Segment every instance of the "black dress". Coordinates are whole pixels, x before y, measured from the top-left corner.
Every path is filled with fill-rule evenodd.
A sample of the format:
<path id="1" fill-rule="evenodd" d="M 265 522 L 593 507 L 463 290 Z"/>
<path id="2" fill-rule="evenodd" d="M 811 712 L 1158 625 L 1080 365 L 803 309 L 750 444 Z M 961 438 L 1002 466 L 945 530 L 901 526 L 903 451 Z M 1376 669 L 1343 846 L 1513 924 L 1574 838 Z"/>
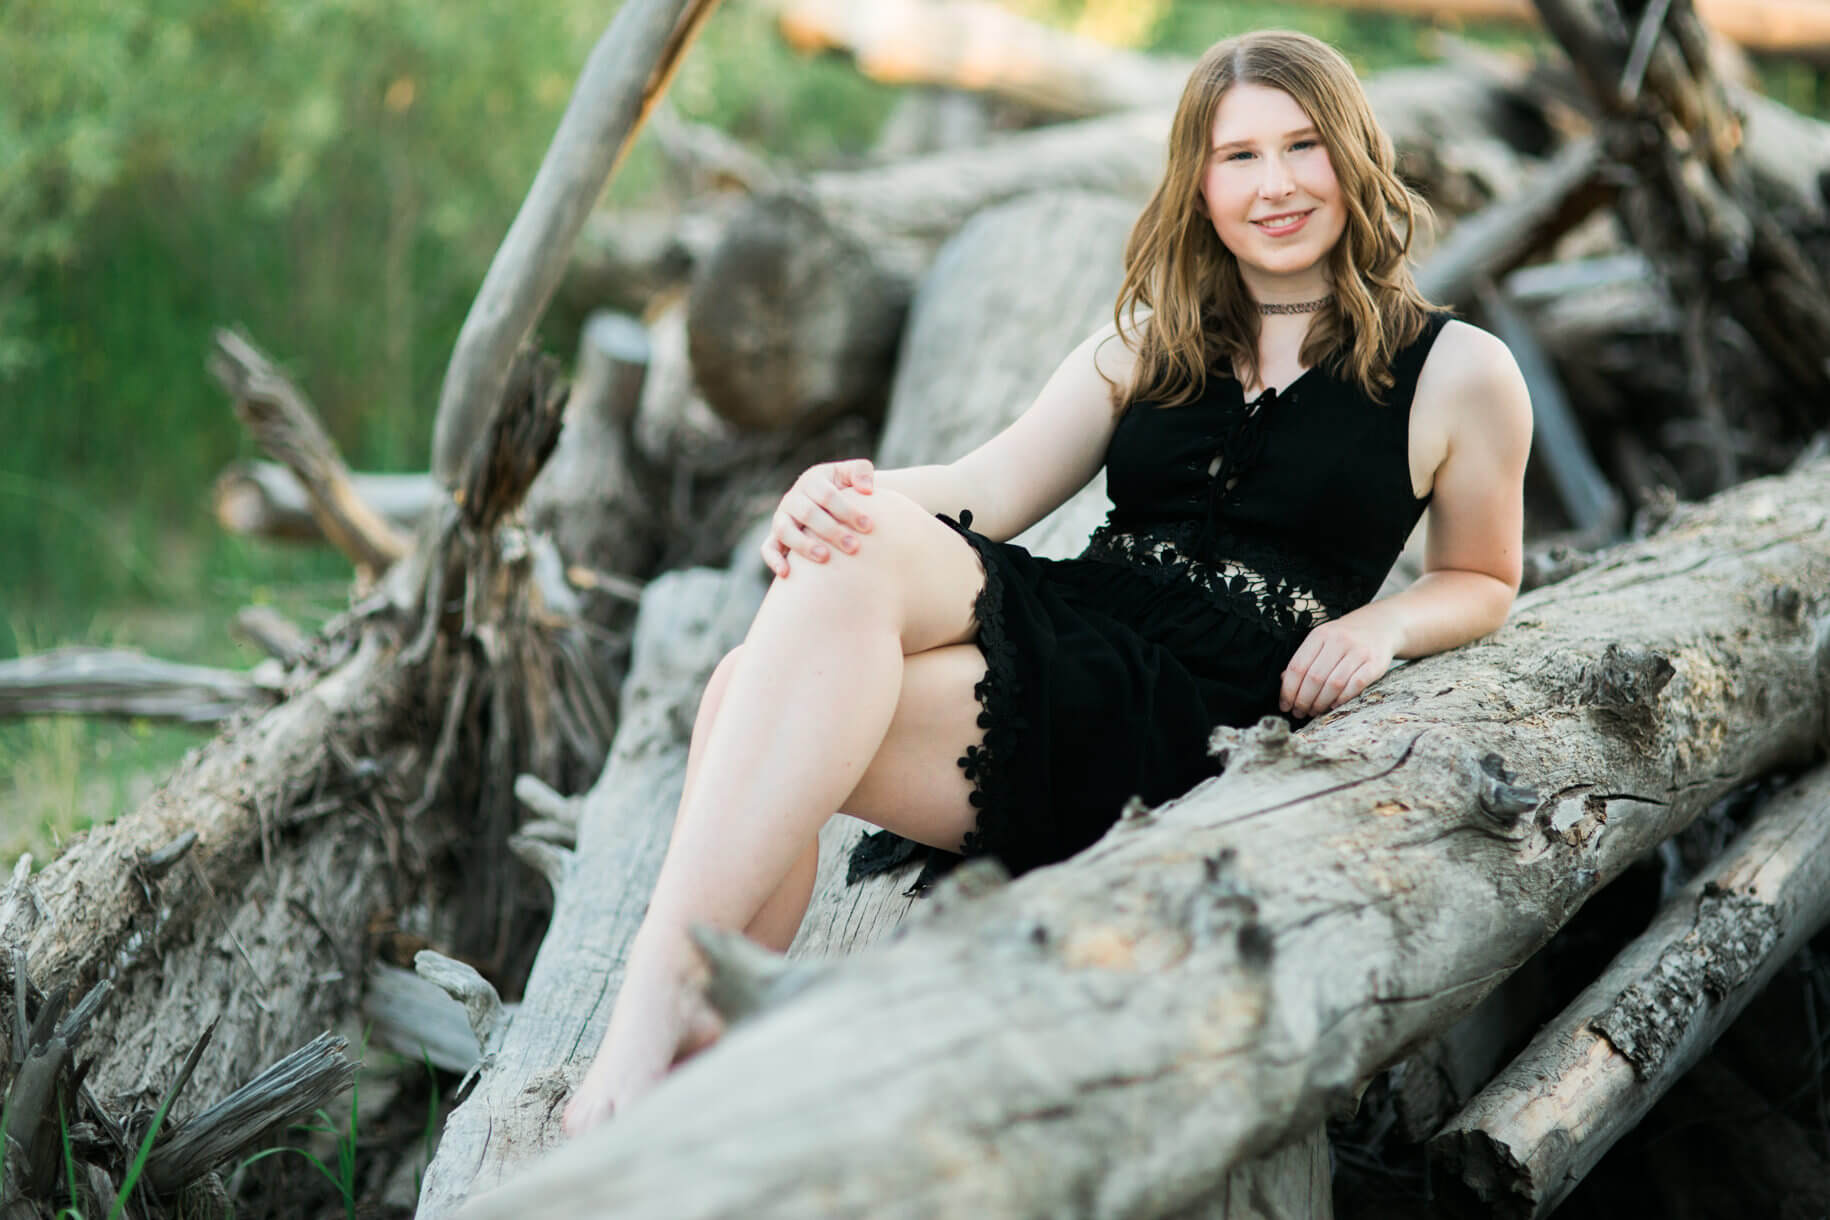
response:
<path id="1" fill-rule="evenodd" d="M 1130 796 L 1160 804 L 1218 771 L 1206 747 L 1215 725 L 1243 726 L 1277 713 L 1282 671 L 1311 628 L 1371 601 L 1429 501 L 1413 496 L 1408 463 L 1409 409 L 1422 365 L 1448 316 L 1440 312 L 1391 363 L 1395 383 L 1379 402 L 1319 366 L 1248 404 L 1235 377 L 1211 373 L 1202 398 L 1175 409 L 1135 403 L 1119 420 L 1104 458 L 1112 509 L 1079 558 L 1053 561 L 971 531 L 969 511 L 947 521 L 976 549 L 986 576 L 973 608 L 988 672 L 976 688 L 983 739 L 958 760 L 974 787 L 977 826 L 955 855 L 882 832 L 867 835 L 852 853 L 848 882 L 927 856 L 913 893 L 968 855 L 992 853 L 1015 874 L 1071 856 L 1104 835 Z"/>

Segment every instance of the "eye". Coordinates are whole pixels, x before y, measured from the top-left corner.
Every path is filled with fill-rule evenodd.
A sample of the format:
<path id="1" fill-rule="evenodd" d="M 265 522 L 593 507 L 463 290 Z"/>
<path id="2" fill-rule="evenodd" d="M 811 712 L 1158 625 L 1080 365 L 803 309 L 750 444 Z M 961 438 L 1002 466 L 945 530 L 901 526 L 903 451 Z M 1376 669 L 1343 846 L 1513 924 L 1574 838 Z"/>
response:
<path id="1" fill-rule="evenodd" d="M 1249 150 L 1242 149 L 1233 151 L 1225 156 L 1223 160 L 1230 161 L 1237 161 L 1255 155 Z"/>
<path id="2" fill-rule="evenodd" d="M 1291 146 L 1292 150 L 1300 150 L 1313 148 L 1318 146 L 1319 141 L 1313 138 L 1305 138 L 1294 142 Z"/>

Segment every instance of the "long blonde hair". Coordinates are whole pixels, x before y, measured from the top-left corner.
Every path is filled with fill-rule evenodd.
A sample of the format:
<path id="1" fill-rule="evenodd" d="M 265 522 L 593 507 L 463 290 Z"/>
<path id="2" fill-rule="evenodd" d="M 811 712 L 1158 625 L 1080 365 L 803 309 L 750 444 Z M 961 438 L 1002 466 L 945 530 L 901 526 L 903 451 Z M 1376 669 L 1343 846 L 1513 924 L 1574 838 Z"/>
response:
<path id="1" fill-rule="evenodd" d="M 1259 314 L 1232 253 L 1220 242 L 1200 193 L 1220 98 L 1234 85 L 1245 81 L 1289 93 L 1313 121 L 1333 166 L 1347 217 L 1342 235 L 1328 255 L 1334 298 L 1314 319 L 1299 355 L 1304 367 L 1325 364 L 1332 373 L 1357 382 L 1376 402 L 1393 382 L 1390 366 L 1394 354 L 1421 334 L 1431 305 L 1416 288 L 1407 262 L 1415 227 L 1429 221 L 1429 206 L 1396 176 L 1394 151 L 1347 59 L 1325 42 L 1295 31 L 1262 31 L 1223 41 L 1208 50 L 1189 77 L 1171 126 L 1166 174 L 1131 230 L 1125 253 L 1125 279 L 1114 311 L 1118 332 L 1138 354 L 1129 385 L 1115 388 L 1115 403 L 1121 410 L 1138 401 L 1177 406 L 1200 397 L 1209 371 L 1227 359 L 1244 385 L 1258 376 Z"/>

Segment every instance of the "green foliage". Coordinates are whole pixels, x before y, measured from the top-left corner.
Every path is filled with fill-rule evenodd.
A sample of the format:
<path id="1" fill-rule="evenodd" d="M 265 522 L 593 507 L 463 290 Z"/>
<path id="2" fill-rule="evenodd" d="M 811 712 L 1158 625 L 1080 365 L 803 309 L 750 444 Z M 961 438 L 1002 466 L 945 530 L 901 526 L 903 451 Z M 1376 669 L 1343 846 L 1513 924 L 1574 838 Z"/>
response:
<path id="1" fill-rule="evenodd" d="M 148 1128 L 140 1143 L 124 1177 L 118 1194 L 108 1216 L 108 1220 L 120 1220 L 143 1172 L 153 1146 L 177 1091 L 173 1089 L 168 1091 L 158 1107 Z"/>

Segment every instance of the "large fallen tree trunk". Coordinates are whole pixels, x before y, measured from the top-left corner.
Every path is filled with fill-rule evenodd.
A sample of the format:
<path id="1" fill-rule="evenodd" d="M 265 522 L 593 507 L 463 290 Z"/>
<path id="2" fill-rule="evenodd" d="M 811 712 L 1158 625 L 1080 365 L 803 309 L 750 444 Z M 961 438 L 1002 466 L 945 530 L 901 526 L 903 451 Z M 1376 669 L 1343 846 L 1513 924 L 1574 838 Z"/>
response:
<path id="1" fill-rule="evenodd" d="M 757 197 L 733 217 L 717 245 L 695 266 L 688 308 L 694 373 L 707 399 L 720 414 L 740 427 L 762 430 L 804 426 L 848 410 L 880 410 L 912 291 L 942 244 L 976 213 L 1018 195 L 1039 191 L 1092 190 L 1119 195 L 1141 206 L 1162 175 L 1170 111 L 1157 108 L 1041 128 L 964 149 L 868 170 L 815 174 L 796 188 Z M 1458 212 L 1512 189 L 1521 175 L 1521 151 L 1546 152 L 1553 137 L 1509 85 L 1453 68 L 1385 72 L 1368 81 L 1368 91 L 1408 170 L 1424 176 L 1427 194 L 1452 200 Z"/>
<path id="2" fill-rule="evenodd" d="M 1547 1216 L 1663 1094 L 1695 1064 L 1768 981 L 1830 918 L 1830 770 L 1821 769 L 1774 797 L 1745 833 L 1710 868 L 1668 900 L 1656 920 L 1440 1133 L 1431 1149 L 1499 1216 Z"/>
<path id="3" fill-rule="evenodd" d="M 1830 463 L 1819 461 L 1790 476 L 1753 483 L 1678 514 L 1658 536 L 1614 550 L 1592 568 L 1521 599 L 1508 627 L 1478 643 L 1407 666 L 1294 739 L 1279 723 L 1218 734 L 1228 772 L 1157 811 L 1133 809 L 1105 839 L 1074 860 L 998 886 L 995 866 L 968 866 L 899 937 L 825 973 L 764 984 L 781 996 L 673 1076 L 628 1115 L 574 1142 L 466 1213 L 482 1220 L 539 1206 L 572 1214 L 768 1215 L 1167 1215 L 1212 1191 L 1239 1160 L 1351 1101 L 1371 1074 L 1467 1011 L 1547 940 L 1584 899 L 1734 785 L 1820 750 L 1826 713 L 1824 644 L 1830 625 Z"/>

